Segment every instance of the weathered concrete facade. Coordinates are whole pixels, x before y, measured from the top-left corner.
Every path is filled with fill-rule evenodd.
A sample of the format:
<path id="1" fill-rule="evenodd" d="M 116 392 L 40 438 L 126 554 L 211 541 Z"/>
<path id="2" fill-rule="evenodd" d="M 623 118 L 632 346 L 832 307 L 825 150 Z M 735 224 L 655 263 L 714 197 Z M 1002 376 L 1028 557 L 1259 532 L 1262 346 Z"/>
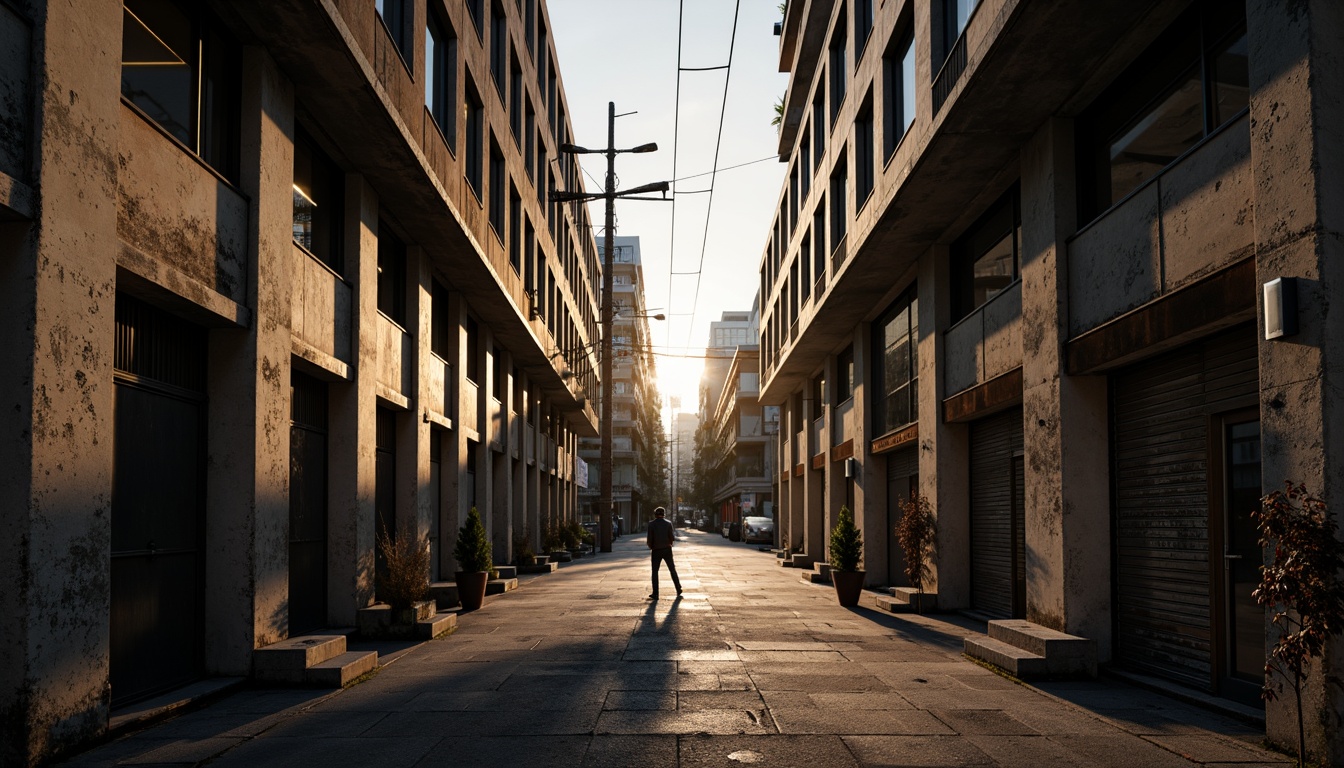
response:
<path id="1" fill-rule="evenodd" d="M 869 585 L 903 585 L 892 534 L 900 501 L 918 490 L 934 504 L 940 530 L 934 570 L 939 607 L 1028 622 L 1092 640 L 1100 663 L 1254 707 L 1267 642 L 1264 611 L 1249 599 L 1259 557 L 1247 514 L 1259 496 L 1293 479 L 1338 507 L 1342 464 L 1336 396 L 1341 322 L 1328 299 L 1341 226 L 1340 43 L 1344 12 L 1330 2 L 1155 1 L 1143 3 L 1003 0 L 875 2 L 790 2 L 782 28 L 780 70 L 790 72 L 779 150 L 790 169 L 762 263 L 761 401 L 782 407 L 778 483 L 781 543 L 819 560 L 838 506 L 850 503 L 864 532 Z M 1337 643 L 1315 676 L 1307 718 L 1311 753 L 1327 763 L 1344 756 L 1338 694 L 1319 681 L 1339 670 Z M 1297 278 L 1300 331 L 1268 341 L 1260 286 L 1278 277 Z M 1295 740 L 1292 702 L 1268 705 L 1266 734 L 1282 744 Z M 1163 60 L 1182 40 L 1186 53 Z"/>
<path id="2" fill-rule="evenodd" d="M 1 347 L 0 511 L 11 533 L 0 546 L 0 576 L 15 588 L 0 592 L 0 764 L 37 765 L 100 736 L 117 708 L 204 677 L 250 675 L 255 649 L 315 628 L 352 626 L 358 610 L 378 601 L 376 541 L 385 532 L 429 539 L 435 579 L 452 580 L 455 533 L 472 505 L 481 509 L 500 563 L 511 561 L 513 536 L 576 515 L 575 460 L 578 436 L 595 434 L 594 408 L 579 393 L 594 390 L 598 265 L 585 211 L 549 202 L 546 190 L 581 185 L 572 160 L 549 161 L 571 136 L 544 0 L 471 5 L 432 0 L 311 2 L 53 3 L 20 0 L 0 9 L 0 304 L 10 332 Z"/>

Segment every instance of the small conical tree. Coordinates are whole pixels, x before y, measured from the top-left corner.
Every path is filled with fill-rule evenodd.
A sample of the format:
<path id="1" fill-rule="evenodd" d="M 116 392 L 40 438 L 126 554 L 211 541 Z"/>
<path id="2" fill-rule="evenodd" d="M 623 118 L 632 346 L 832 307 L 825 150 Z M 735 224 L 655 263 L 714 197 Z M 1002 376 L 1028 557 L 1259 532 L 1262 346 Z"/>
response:
<path id="1" fill-rule="evenodd" d="M 476 507 L 472 507 L 466 521 L 460 529 L 454 548 L 454 556 L 457 561 L 459 570 L 465 573 L 493 570 L 492 545 Z"/>
<path id="2" fill-rule="evenodd" d="M 917 493 L 901 503 L 902 517 L 895 532 L 905 560 L 904 572 L 911 586 L 915 588 L 922 598 L 925 579 L 931 575 L 929 561 L 936 543 L 936 527 L 932 507 L 927 497 Z M 917 602 L 917 610 L 922 611 L 922 600 Z"/>
<path id="3" fill-rule="evenodd" d="M 862 535 L 856 526 L 851 512 L 847 506 L 842 506 L 836 524 L 832 530 L 829 545 L 830 565 L 832 569 L 844 572 L 855 572 L 859 570 L 863 552 Z"/>

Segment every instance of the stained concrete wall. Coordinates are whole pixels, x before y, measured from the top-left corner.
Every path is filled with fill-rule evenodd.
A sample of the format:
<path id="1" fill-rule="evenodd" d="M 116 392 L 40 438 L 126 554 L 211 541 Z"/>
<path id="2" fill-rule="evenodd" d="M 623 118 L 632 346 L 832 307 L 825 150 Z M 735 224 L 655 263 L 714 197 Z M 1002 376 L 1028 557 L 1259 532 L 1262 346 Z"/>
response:
<path id="1" fill-rule="evenodd" d="M 1337 514 L 1344 505 L 1344 404 L 1339 385 L 1344 379 L 1344 313 L 1333 299 L 1344 293 L 1344 70 L 1339 64 L 1340 40 L 1344 40 L 1344 7 L 1330 0 L 1301 0 L 1290 14 L 1272 0 L 1250 0 L 1247 5 L 1251 70 L 1250 126 L 1258 284 L 1282 276 L 1297 276 L 1301 331 L 1296 336 L 1274 341 L 1260 340 L 1259 351 L 1261 397 L 1262 481 L 1266 490 L 1279 488 L 1285 480 L 1307 483 Z M 1344 708 L 1344 691 L 1325 682 L 1326 676 L 1339 676 L 1344 668 L 1344 639 L 1336 634 L 1320 663 L 1315 665 L 1302 699 L 1306 712 L 1308 760 L 1332 764 L 1344 763 L 1344 733 L 1339 714 Z M 1268 737 L 1284 746 L 1296 746 L 1296 710 L 1291 693 L 1266 707 Z"/>
<path id="2" fill-rule="evenodd" d="M 3 482 L 0 486 L 0 513 L 12 540 L 4 546 L 6 628 L 0 635 L 0 670 L 0 763 L 22 765 L 42 760 L 58 749 L 98 733 L 105 725 L 108 708 L 108 659 L 104 650 L 108 634 L 110 519 L 113 436 L 112 349 L 89 340 L 112 337 L 115 299 L 116 222 L 120 6 L 87 3 L 35 8 L 31 59 L 44 75 L 32 81 L 31 106 L 33 141 L 29 157 L 42 203 L 32 224 L 0 224 L 6 247 L 0 261 L 0 296 L 10 333 L 4 346 L 0 391 L 4 397 Z M 11 136 L 4 153 L 8 163 L 16 161 Z M 20 97 L 10 77 L 6 99 Z"/>

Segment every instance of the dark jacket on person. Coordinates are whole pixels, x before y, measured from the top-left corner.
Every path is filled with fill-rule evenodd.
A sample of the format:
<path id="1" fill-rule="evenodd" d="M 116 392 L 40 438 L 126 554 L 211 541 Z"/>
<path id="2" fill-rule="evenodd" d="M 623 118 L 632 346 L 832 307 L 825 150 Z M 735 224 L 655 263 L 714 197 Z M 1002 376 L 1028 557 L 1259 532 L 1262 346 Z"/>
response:
<path id="1" fill-rule="evenodd" d="M 673 546 L 674 538 L 674 529 L 672 524 L 664 518 L 656 518 L 648 524 L 646 543 L 650 549 L 669 548 Z"/>

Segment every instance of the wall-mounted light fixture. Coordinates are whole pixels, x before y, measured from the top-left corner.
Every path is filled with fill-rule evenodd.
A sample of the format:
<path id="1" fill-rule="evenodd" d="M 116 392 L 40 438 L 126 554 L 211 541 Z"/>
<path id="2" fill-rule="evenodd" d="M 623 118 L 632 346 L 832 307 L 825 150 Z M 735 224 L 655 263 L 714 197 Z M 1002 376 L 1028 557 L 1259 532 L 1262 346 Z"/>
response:
<path id="1" fill-rule="evenodd" d="M 1263 284 L 1263 302 L 1265 329 L 1264 334 L 1265 340 L 1273 340 L 1298 334 L 1297 279 L 1292 277 L 1280 277 Z"/>
<path id="2" fill-rule="evenodd" d="M 857 463 L 855 458 L 851 457 L 846 459 L 844 465 L 846 478 L 854 478 L 857 474 Z"/>

